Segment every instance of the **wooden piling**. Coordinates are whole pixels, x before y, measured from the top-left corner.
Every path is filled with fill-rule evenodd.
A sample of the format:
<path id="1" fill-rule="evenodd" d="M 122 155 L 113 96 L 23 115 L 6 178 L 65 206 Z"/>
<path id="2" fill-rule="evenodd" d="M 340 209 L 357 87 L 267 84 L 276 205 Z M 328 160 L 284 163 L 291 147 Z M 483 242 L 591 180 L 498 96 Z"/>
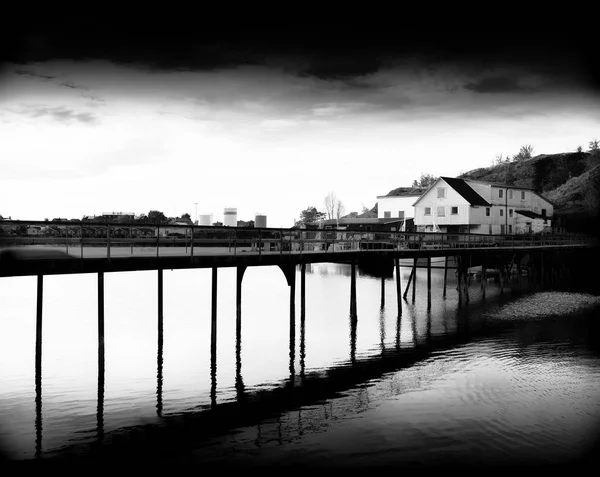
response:
<path id="1" fill-rule="evenodd" d="M 42 371 L 41 367 L 42 361 L 42 326 L 43 282 L 43 275 L 38 275 L 37 282 L 37 299 L 36 322 L 36 341 L 35 364 L 35 386 L 36 396 L 35 400 L 36 410 L 35 427 L 36 431 L 35 448 L 35 457 L 40 458 L 42 454 Z"/>
<path id="2" fill-rule="evenodd" d="M 427 294 L 428 306 L 431 306 L 431 257 L 427 257 Z"/>
<path id="3" fill-rule="evenodd" d="M 443 292 L 443 296 L 445 299 L 446 295 L 447 280 L 448 260 L 449 256 L 445 256 L 444 273 Z"/>
<path id="4" fill-rule="evenodd" d="M 212 267 L 212 288 L 211 311 L 211 355 L 216 357 L 217 337 L 217 275 L 218 267 Z"/>
<path id="5" fill-rule="evenodd" d="M 413 267 L 412 267 L 408 282 L 406 287 L 404 293 L 403 297 L 406 299 L 406 297 L 410 288 L 415 272 L 415 268 Z"/>
<path id="6" fill-rule="evenodd" d="M 402 316 L 401 290 L 401 278 L 400 271 L 399 260 L 397 257 L 395 260 L 396 286 L 397 292 L 397 296 L 398 316 Z"/>
<path id="7" fill-rule="evenodd" d="M 351 264 L 351 281 L 350 304 L 350 313 L 354 318 L 357 314 L 356 293 L 356 264 L 354 259 Z"/>
<path id="8" fill-rule="evenodd" d="M 97 419 L 97 429 L 98 439 L 102 441 L 104 434 L 103 418 L 104 402 L 105 374 L 105 352 L 104 329 L 104 273 L 99 271 L 98 276 L 98 333 L 98 365 L 97 406 L 97 411 L 96 415 Z"/>
<path id="9" fill-rule="evenodd" d="M 381 273 L 381 302 L 380 307 L 382 310 L 385 306 L 385 277 L 383 267 L 382 267 L 380 271 Z"/>
<path id="10" fill-rule="evenodd" d="M 416 296 L 416 277 L 417 279 L 416 272 L 418 258 L 414 258 L 413 266 L 413 270 L 415 271 L 413 279 L 412 288 L 412 300 L 414 303 Z"/>

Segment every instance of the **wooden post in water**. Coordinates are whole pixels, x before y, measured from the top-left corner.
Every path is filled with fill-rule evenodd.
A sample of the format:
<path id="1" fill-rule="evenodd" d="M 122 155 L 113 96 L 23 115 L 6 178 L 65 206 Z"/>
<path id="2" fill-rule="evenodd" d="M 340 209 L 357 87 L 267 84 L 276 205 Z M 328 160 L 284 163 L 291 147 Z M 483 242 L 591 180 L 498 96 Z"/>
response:
<path id="1" fill-rule="evenodd" d="M 487 283 L 487 278 L 486 259 L 485 254 L 483 260 L 482 264 L 481 283 L 482 296 L 484 299 L 486 295 Z"/>
<path id="2" fill-rule="evenodd" d="M 212 267 L 212 289 L 211 312 L 211 356 L 216 357 L 217 337 L 217 271 L 217 267 Z"/>
<path id="3" fill-rule="evenodd" d="M 500 293 L 502 294 L 503 293 L 504 285 L 504 276 L 505 268 L 503 259 L 503 255 L 501 252 L 500 255 L 499 262 L 500 260 L 499 269 L 500 289 Z"/>
<path id="4" fill-rule="evenodd" d="M 157 357 L 157 415 L 162 416 L 162 378 L 163 356 L 163 270 L 158 268 L 158 287 L 157 291 L 158 293 L 158 327 L 157 331 L 158 336 Z"/>
<path id="5" fill-rule="evenodd" d="M 290 384 L 294 386 L 295 368 L 295 299 L 295 266 L 289 275 L 290 295 L 290 334 L 289 341 L 290 339 L 289 347 L 290 345 L 289 358 Z"/>
<path id="6" fill-rule="evenodd" d="M 431 305 L 431 257 L 427 257 L 427 293 L 428 307 L 432 306 Z"/>
<path id="7" fill-rule="evenodd" d="M 443 296 L 445 299 L 446 295 L 447 280 L 448 260 L 448 256 L 445 256 L 444 274 L 443 291 Z"/>
<path id="8" fill-rule="evenodd" d="M 236 285 L 236 343 L 241 343 L 241 321 L 242 299 L 242 283 L 243 277 L 246 267 L 242 266 L 237 266 Z"/>
<path id="9" fill-rule="evenodd" d="M 98 361 L 98 388 L 97 392 L 98 396 L 97 401 L 97 428 L 98 438 L 102 441 L 104 433 L 103 420 L 104 396 L 105 368 L 105 354 L 104 331 L 104 273 L 99 271 L 98 276 Z"/>
<path id="10" fill-rule="evenodd" d="M 381 277 L 381 302 L 380 307 L 382 310 L 385 306 L 385 275 L 384 271 L 383 266 L 380 267 Z"/>
<path id="11" fill-rule="evenodd" d="M 42 322 L 43 288 L 43 275 L 38 275 L 37 280 L 37 300 L 36 323 L 36 339 L 35 362 L 35 386 L 36 396 L 35 400 L 36 408 L 36 417 L 35 421 L 36 435 L 36 447 L 35 458 L 41 457 L 42 447 L 42 371 L 41 367 L 42 361 Z"/>
<path id="12" fill-rule="evenodd" d="M 301 267 L 301 311 L 300 318 L 301 322 L 300 327 L 300 371 L 301 379 L 304 380 L 305 376 L 304 372 L 305 370 L 305 274 L 306 264 L 302 262 Z"/>
<path id="13" fill-rule="evenodd" d="M 540 253 L 541 270 L 540 279 L 540 283 L 542 290 L 544 287 L 545 272 L 544 265 L 544 253 L 542 250 Z"/>
<path id="14" fill-rule="evenodd" d="M 101 355 L 104 356 L 104 273 L 99 271 L 98 276 L 98 346 L 99 354 L 103 354 Z"/>
<path id="15" fill-rule="evenodd" d="M 351 264 L 351 281 L 350 304 L 350 313 L 353 317 L 357 315 L 356 292 L 356 265 L 354 259 Z"/>
<path id="16" fill-rule="evenodd" d="M 413 266 L 411 270 L 411 274 L 410 274 L 408 282 L 406 287 L 404 293 L 403 297 L 406 299 L 407 294 L 411 285 L 414 275 L 415 271 L 415 267 Z"/>
<path id="17" fill-rule="evenodd" d="M 456 270 L 457 274 L 456 277 L 458 280 L 458 284 L 456 288 L 458 291 L 458 298 L 459 304 L 462 299 L 462 260 L 460 255 L 455 256 L 456 266 Z"/>
<path id="18" fill-rule="evenodd" d="M 397 292 L 397 300 L 398 312 L 398 316 L 402 316 L 402 310 L 401 295 L 402 297 L 401 288 L 401 278 L 400 271 L 399 258 L 396 258 L 395 261 L 396 286 Z"/>
<path id="19" fill-rule="evenodd" d="M 414 274 L 412 286 L 412 300 L 414 303 L 416 296 L 416 278 L 417 280 L 416 271 L 418 258 L 414 258 L 413 266 Z"/>

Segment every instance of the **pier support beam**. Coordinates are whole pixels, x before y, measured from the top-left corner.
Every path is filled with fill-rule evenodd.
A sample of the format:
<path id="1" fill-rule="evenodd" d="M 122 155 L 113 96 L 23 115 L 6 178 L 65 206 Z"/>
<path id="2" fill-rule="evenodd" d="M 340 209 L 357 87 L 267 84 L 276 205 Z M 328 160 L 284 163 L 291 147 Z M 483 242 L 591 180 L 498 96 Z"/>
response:
<path id="1" fill-rule="evenodd" d="M 241 324 L 242 302 L 242 283 L 243 277 L 247 267 L 245 266 L 237 266 L 236 283 L 236 343 L 241 341 Z"/>
<path id="2" fill-rule="evenodd" d="M 356 291 L 356 264 L 354 259 L 351 264 L 351 279 L 350 302 L 350 315 L 355 318 L 357 314 Z"/>
<path id="3" fill-rule="evenodd" d="M 104 273 L 99 271 L 98 276 L 98 388 L 97 392 L 98 396 L 97 403 L 97 429 L 98 439 L 102 441 L 104 433 L 103 429 L 103 415 L 105 372 L 105 352 L 104 329 Z"/>
<path id="4" fill-rule="evenodd" d="M 42 321 L 43 299 L 43 275 L 37 275 L 37 299 L 36 322 L 36 341 L 35 364 L 35 386 L 36 396 L 35 400 L 36 408 L 36 412 L 35 427 L 36 431 L 35 448 L 35 457 L 40 459 L 42 452 L 42 371 L 41 367 L 42 363 Z"/>
<path id="5" fill-rule="evenodd" d="M 394 261 L 395 263 L 396 284 L 397 298 L 398 316 L 399 318 L 402 314 L 402 308 L 401 295 L 402 297 L 401 288 L 401 278 L 399 260 L 397 257 Z"/>
<path id="6" fill-rule="evenodd" d="M 163 378 L 162 374 L 163 368 L 163 270 L 158 268 L 158 335 L 157 358 L 157 415 L 162 417 L 162 390 Z"/>
<path id="7" fill-rule="evenodd" d="M 290 292 L 290 319 L 289 342 L 289 360 L 290 382 L 292 386 L 294 385 L 295 371 L 295 285 L 296 281 L 295 276 L 295 265 L 293 268 L 293 272 L 290 276 L 289 280 Z"/>
<path id="8" fill-rule="evenodd" d="M 448 260 L 449 256 L 445 256 L 444 271 L 443 291 L 443 296 L 445 299 L 446 295 L 447 280 Z"/>
<path id="9" fill-rule="evenodd" d="M 432 306 L 431 305 L 431 257 L 427 257 L 427 299 L 428 307 Z"/>
<path id="10" fill-rule="evenodd" d="M 412 300 L 414 303 L 416 296 L 416 286 L 417 276 L 416 271 L 418 258 L 414 258 L 413 267 L 414 273 L 412 287 Z"/>
<path id="11" fill-rule="evenodd" d="M 381 282 L 381 302 L 380 307 L 382 310 L 385 306 L 385 276 L 382 269 Z"/>
<path id="12" fill-rule="evenodd" d="M 306 264 L 302 262 L 301 267 L 301 299 L 300 322 L 300 374 L 302 381 L 304 381 L 305 375 L 305 278 Z"/>
<path id="13" fill-rule="evenodd" d="M 411 270 L 411 274 L 410 274 L 408 282 L 403 295 L 403 296 L 405 300 L 414 277 L 415 273 L 415 267 L 413 266 Z"/>
<path id="14" fill-rule="evenodd" d="M 211 401 L 211 406 L 216 406 L 216 369 L 217 347 L 217 282 L 218 274 L 217 276 L 218 267 L 212 267 L 212 279 L 211 302 L 211 389 L 210 393 Z"/>

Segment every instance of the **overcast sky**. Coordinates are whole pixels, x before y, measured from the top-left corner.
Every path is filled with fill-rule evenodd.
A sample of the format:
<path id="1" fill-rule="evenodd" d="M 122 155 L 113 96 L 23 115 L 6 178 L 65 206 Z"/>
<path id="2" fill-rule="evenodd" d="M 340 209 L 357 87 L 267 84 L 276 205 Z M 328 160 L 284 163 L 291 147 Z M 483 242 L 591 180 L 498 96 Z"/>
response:
<path id="1" fill-rule="evenodd" d="M 0 215 L 19 219 L 74 218 L 111 211 L 145 213 L 156 208 L 169 216 L 190 215 L 212 213 L 214 221 L 223 221 L 223 207 L 238 207 L 238 219 L 251 220 L 257 212 L 266 214 L 268 227 L 290 227 L 302 209 L 313 205 L 324 211 L 324 197 L 333 190 L 349 212 L 376 205 L 376 198 L 399 186 L 408 186 L 423 173 L 451 176 L 489 165 L 497 154 L 514 155 L 524 143 L 533 145 L 535 154 L 569 152 L 600 136 L 600 93 L 596 60 L 583 45 L 587 39 L 570 35 L 557 38 L 522 32 L 491 33 L 485 31 L 439 32 L 435 36 L 404 30 L 365 31 L 356 27 L 271 28 L 195 30 L 183 27 L 176 31 L 129 24 L 88 23 L 70 18 L 50 29 L 34 25 L 13 40 L 0 74 Z"/>

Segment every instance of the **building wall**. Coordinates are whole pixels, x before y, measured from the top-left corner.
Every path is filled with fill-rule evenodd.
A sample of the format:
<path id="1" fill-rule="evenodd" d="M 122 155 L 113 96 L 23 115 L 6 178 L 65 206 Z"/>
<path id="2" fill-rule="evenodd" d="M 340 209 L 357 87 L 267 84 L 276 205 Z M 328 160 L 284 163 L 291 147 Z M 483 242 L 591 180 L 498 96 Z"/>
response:
<path id="1" fill-rule="evenodd" d="M 422 196 L 415 208 L 415 224 L 417 227 L 435 224 L 439 226 L 444 225 L 466 225 L 470 223 L 470 204 L 459 194 L 444 181 L 441 178 L 434 186 Z M 438 187 L 442 187 L 446 189 L 446 194 L 445 198 L 438 198 Z M 444 216 L 439 216 L 438 207 L 444 207 Z M 451 207 L 458 207 L 458 214 L 451 214 Z M 425 215 L 426 208 L 431 208 L 431 215 Z"/>
<path id="2" fill-rule="evenodd" d="M 414 218 L 414 209 L 413 205 L 420 196 L 384 196 L 382 197 L 378 197 L 378 218 L 385 218 L 385 213 L 386 211 L 390 212 L 391 218 L 401 218 L 402 216 L 399 212 L 404 212 L 404 219 Z"/>

